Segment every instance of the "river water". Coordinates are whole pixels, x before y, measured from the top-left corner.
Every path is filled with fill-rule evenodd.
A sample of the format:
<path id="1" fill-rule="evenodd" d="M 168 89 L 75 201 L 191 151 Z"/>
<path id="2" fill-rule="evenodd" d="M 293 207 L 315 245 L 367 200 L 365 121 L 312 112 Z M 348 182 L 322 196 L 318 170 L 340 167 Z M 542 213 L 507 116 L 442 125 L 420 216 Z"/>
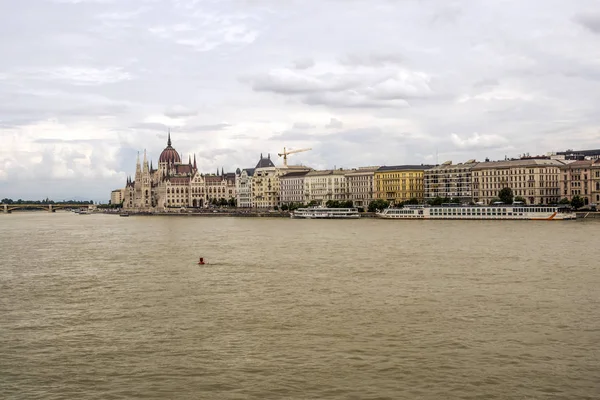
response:
<path id="1" fill-rule="evenodd" d="M 336 221 L 246 218 L 146 217 L 35 212 L 0 215 L 0 399 L 578 399 L 600 398 L 600 221 L 392 221 L 371 219 Z M 206 257 L 210 265 L 197 266 L 198 256 Z"/>

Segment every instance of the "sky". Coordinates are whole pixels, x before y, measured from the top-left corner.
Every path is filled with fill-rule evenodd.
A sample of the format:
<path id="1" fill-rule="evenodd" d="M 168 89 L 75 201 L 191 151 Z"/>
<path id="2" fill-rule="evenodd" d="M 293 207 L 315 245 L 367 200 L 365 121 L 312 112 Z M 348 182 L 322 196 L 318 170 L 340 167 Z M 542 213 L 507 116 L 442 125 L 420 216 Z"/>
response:
<path id="1" fill-rule="evenodd" d="M 134 175 L 137 154 L 146 151 L 155 166 L 170 129 L 173 145 L 185 160 L 195 154 L 201 172 L 254 167 L 262 153 L 280 165 L 282 149 L 313 149 L 289 156 L 288 162 L 320 169 L 384 165 L 457 162 L 541 154 L 569 149 L 600 148 L 600 2 L 594 0 L 157 0 L 0 0 L 0 198 L 44 199 L 90 199 L 107 202 L 113 189 L 124 187 L 128 175 Z"/>

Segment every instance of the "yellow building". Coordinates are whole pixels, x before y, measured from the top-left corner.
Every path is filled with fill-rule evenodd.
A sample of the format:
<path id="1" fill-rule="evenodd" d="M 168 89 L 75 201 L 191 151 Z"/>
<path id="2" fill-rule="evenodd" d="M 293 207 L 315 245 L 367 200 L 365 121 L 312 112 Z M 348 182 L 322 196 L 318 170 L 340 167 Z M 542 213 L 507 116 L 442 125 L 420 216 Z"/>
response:
<path id="1" fill-rule="evenodd" d="M 110 204 L 115 205 L 117 205 L 123 203 L 124 199 L 125 189 L 116 189 L 118 190 L 113 190 L 111 193 L 111 199 Z"/>
<path id="2" fill-rule="evenodd" d="M 392 204 L 397 204 L 408 200 L 415 199 L 421 204 L 424 199 L 424 171 L 433 168 L 433 165 L 400 165 L 398 166 L 383 166 L 378 168 L 374 174 L 375 198 L 389 201 Z"/>
<path id="3" fill-rule="evenodd" d="M 252 206 L 256 208 L 272 208 L 280 206 L 281 186 L 280 177 L 291 172 L 298 172 L 303 171 L 308 172 L 310 168 L 303 166 L 275 166 L 270 157 L 270 153 L 265 159 L 261 153 L 261 157 L 253 171 L 251 183 L 252 202 Z"/>

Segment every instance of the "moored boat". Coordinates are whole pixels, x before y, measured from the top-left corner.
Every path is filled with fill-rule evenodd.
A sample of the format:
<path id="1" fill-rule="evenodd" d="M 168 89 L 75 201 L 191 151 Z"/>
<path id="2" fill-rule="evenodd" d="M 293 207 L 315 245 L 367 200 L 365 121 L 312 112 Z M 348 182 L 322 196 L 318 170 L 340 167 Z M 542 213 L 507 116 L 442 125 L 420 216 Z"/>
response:
<path id="1" fill-rule="evenodd" d="M 300 208 L 291 212 L 290 216 L 291 218 L 308 219 L 353 219 L 360 218 L 360 214 L 356 208 L 337 208 L 315 207 L 310 207 L 306 208 Z"/>
<path id="2" fill-rule="evenodd" d="M 377 218 L 390 219 L 431 219 L 442 220 L 446 219 L 457 220 L 569 220 L 576 219 L 576 215 L 570 208 L 557 206 L 536 206 L 514 205 L 499 205 L 485 206 L 477 205 L 473 206 L 451 205 L 442 205 L 440 206 L 406 206 L 402 208 L 388 208 L 377 214 Z"/>

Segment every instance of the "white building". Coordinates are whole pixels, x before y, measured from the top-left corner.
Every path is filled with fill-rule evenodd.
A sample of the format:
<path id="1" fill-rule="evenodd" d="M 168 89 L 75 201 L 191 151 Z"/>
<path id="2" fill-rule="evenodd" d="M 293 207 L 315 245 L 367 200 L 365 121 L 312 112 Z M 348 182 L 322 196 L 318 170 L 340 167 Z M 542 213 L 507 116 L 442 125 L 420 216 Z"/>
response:
<path id="1" fill-rule="evenodd" d="M 255 205 L 253 203 L 252 186 L 252 179 L 254 174 L 255 168 L 248 168 L 240 170 L 239 167 L 236 171 L 235 184 L 236 188 L 237 202 L 237 206 L 241 208 L 251 208 Z"/>
<path id="2" fill-rule="evenodd" d="M 309 171 L 291 171 L 293 172 L 288 172 L 280 176 L 280 205 L 284 204 L 288 205 L 292 203 L 298 203 L 303 204 L 305 200 L 304 189 L 304 179 L 308 172 Z"/>
<path id="3" fill-rule="evenodd" d="M 221 198 L 234 197 L 235 181 L 233 174 L 217 173 L 217 175 L 204 175 L 198 171 L 195 156 L 193 162 L 190 155 L 187 163 L 182 162 L 181 156 L 171 145 L 170 132 L 168 136 L 167 146 L 160 155 L 157 169 L 153 169 L 152 162 L 148 162 L 145 151 L 143 163 L 137 157 L 135 179 L 128 178 L 124 189 L 123 204 L 124 209 L 135 211 L 165 211 L 171 209 L 176 210 L 189 207 L 198 208 L 208 206 L 210 200 L 214 198 Z"/>
<path id="4" fill-rule="evenodd" d="M 311 171 L 307 173 L 304 179 L 304 187 L 305 203 L 315 202 L 324 206 L 328 200 L 346 201 L 350 199 L 345 175 L 351 171 L 345 170 L 324 170 L 322 171 Z"/>
<path id="5" fill-rule="evenodd" d="M 374 200 L 374 193 L 375 189 L 374 182 L 374 173 L 380 167 L 361 167 L 347 173 L 346 176 L 349 200 L 353 202 L 353 207 L 361 207 L 366 209 L 370 203 L 370 202 Z"/>
<path id="6" fill-rule="evenodd" d="M 523 197 L 527 204 L 554 204 L 561 200 L 560 185 L 560 169 L 566 163 L 553 159 L 519 159 L 515 160 L 488 162 L 481 162 L 472 168 L 473 192 L 473 201 L 488 204 L 492 200 L 498 197 L 500 190 L 506 187 L 511 188 L 514 196 Z"/>

